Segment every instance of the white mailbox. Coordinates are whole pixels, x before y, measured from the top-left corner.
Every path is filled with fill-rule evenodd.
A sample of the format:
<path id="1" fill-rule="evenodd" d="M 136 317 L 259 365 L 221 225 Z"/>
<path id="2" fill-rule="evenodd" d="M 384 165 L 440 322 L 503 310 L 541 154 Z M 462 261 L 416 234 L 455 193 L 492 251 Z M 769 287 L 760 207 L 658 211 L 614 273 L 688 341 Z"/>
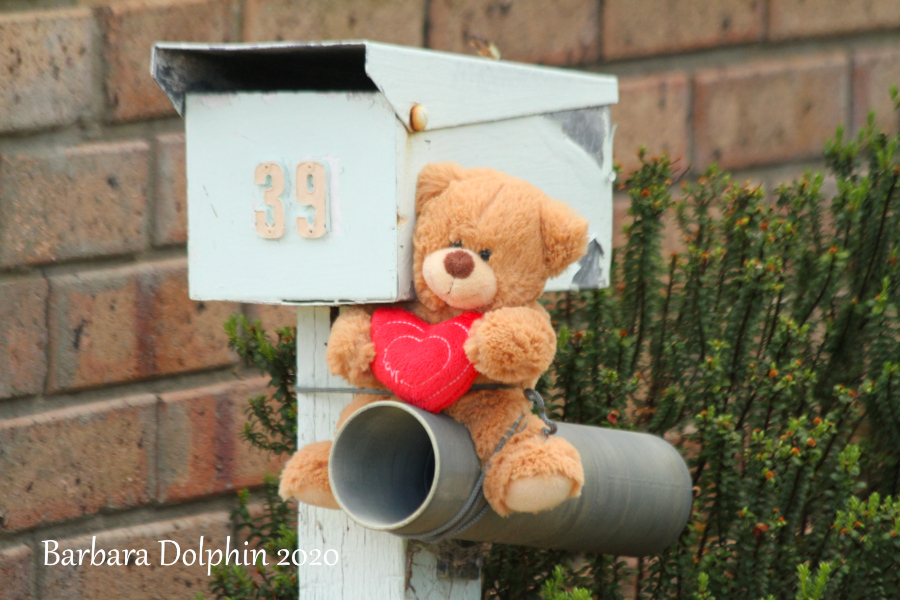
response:
<path id="1" fill-rule="evenodd" d="M 186 121 L 189 237 L 188 242 L 190 292 L 192 299 L 318 305 L 398 301 L 413 298 L 412 234 L 415 223 L 414 197 L 418 173 L 428 162 L 455 161 L 465 167 L 491 167 L 528 181 L 576 209 L 590 221 L 588 254 L 567 272 L 548 283 L 547 290 L 589 289 L 607 286 L 612 228 L 612 135 L 608 106 L 617 101 L 617 81 L 610 77 L 361 41 L 349 42 L 206 45 L 159 42 L 154 48 L 151 72 Z M 339 551 L 341 568 L 299 569 L 299 596 L 305 600 L 372 597 L 387 600 L 473 600 L 481 597 L 478 578 L 436 576 L 439 550 L 361 527 L 341 513 L 302 504 L 298 509 L 298 536 L 300 548 Z M 333 312 L 325 306 L 298 307 L 297 387 L 298 446 L 331 438 L 340 412 L 354 390 L 328 372 L 324 355 Z"/>
<path id="2" fill-rule="evenodd" d="M 590 221 L 590 252 L 567 272 L 548 283 L 547 291 L 594 288 L 607 286 L 612 230 L 612 136 L 608 107 L 617 101 L 617 81 L 611 77 L 362 41 L 349 42 L 246 44 L 225 45 L 162 43 L 155 45 L 151 72 L 186 121 L 187 149 L 190 295 L 197 300 L 227 300 L 262 303 L 331 304 L 398 301 L 414 297 L 412 270 L 415 183 L 420 169 L 429 162 L 454 161 L 465 167 L 492 167 L 528 181 L 571 206 Z"/>

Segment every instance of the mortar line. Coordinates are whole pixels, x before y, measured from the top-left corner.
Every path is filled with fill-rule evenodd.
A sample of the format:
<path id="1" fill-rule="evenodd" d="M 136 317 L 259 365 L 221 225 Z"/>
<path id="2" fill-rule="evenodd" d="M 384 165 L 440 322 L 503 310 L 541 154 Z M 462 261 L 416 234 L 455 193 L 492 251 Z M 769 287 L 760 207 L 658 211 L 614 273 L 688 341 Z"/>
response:
<path id="1" fill-rule="evenodd" d="M 30 543 L 29 546 L 32 551 L 33 567 L 31 581 L 31 593 L 33 597 L 39 600 L 43 598 L 43 581 L 45 577 L 45 566 L 41 556 L 41 544 L 38 544 L 37 537 L 33 532 L 29 538 Z"/>
<path id="2" fill-rule="evenodd" d="M 431 14 L 432 0 L 423 0 L 422 29 L 422 48 L 431 48 L 431 28 L 432 30 Z"/>
<path id="3" fill-rule="evenodd" d="M 64 391 L 49 395 L 34 395 L 7 399 L 0 402 L 0 423 L 19 418 L 38 417 L 50 412 L 86 406 L 93 404 L 113 401 L 145 394 L 160 396 L 164 394 L 183 392 L 205 387 L 228 383 L 238 383 L 257 378 L 258 374 L 253 368 L 246 368 L 236 364 L 229 364 L 221 366 L 192 372 L 162 375 L 138 381 L 118 382 L 82 390 Z"/>
<path id="4" fill-rule="evenodd" d="M 156 249 L 157 211 L 159 200 L 158 194 L 159 164 L 159 156 L 162 146 L 159 140 L 159 136 L 151 131 L 144 140 L 147 144 L 149 149 L 148 158 L 148 179 L 146 189 L 146 196 L 144 226 L 144 234 L 146 243 L 145 250 L 151 250 Z"/>
<path id="5" fill-rule="evenodd" d="M 244 31 L 245 23 L 245 12 L 246 0 L 236 0 L 232 5 L 233 26 L 230 33 L 232 38 L 236 41 L 240 42 L 245 41 Z"/>
<path id="6" fill-rule="evenodd" d="M 33 527 L 14 532 L 3 532 L 0 537 L 5 546 L 27 545 L 33 549 L 42 548 L 41 541 L 52 539 L 60 542 L 88 536 L 99 536 L 112 531 L 156 524 L 156 523 L 201 517 L 218 512 L 232 513 L 237 489 L 228 489 L 211 496 L 189 499 L 173 503 L 151 503 L 119 509 L 102 508 L 96 513 L 74 517 L 60 522 L 38 524 Z M 263 499 L 262 484 L 251 486 L 251 503 Z"/>
<path id="7" fill-rule="evenodd" d="M 595 4 L 597 7 L 597 18 L 595 24 L 597 36 L 597 43 L 598 47 L 597 51 L 598 61 L 604 62 L 606 58 L 606 52 L 604 48 L 604 43 L 605 37 L 604 33 L 605 17 L 605 4 L 604 0 L 595 0 Z"/>

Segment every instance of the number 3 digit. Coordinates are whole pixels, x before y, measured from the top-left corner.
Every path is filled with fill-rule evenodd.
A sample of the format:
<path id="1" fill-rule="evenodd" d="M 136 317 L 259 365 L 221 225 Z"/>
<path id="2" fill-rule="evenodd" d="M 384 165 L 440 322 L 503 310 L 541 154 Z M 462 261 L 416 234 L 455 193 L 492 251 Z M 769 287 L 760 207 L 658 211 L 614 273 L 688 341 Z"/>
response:
<path id="1" fill-rule="evenodd" d="M 271 178 L 271 186 L 264 191 L 264 200 L 265 204 L 272 207 L 273 213 L 273 222 L 271 226 L 267 224 L 267 215 L 265 210 L 257 211 L 255 215 L 257 232 L 261 237 L 269 239 L 278 239 L 283 235 L 285 226 L 285 218 L 283 206 L 280 197 L 284 189 L 284 178 L 282 170 L 278 164 L 271 162 L 258 164 L 255 173 L 255 183 L 259 185 L 266 185 L 268 178 Z"/>

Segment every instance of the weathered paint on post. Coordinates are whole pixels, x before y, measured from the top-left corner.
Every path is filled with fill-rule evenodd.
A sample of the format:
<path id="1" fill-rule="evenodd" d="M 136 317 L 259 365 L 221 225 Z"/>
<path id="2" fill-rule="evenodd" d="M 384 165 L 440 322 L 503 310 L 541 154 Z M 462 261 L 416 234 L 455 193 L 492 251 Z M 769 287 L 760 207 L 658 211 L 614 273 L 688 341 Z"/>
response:
<path id="1" fill-rule="evenodd" d="M 385 533 L 370 531 L 353 522 L 343 512 L 299 504 L 298 531 L 298 547 L 308 552 L 313 549 L 337 551 L 341 560 L 335 567 L 298 568 L 300 600 L 321 600 L 373 598 L 403 599 L 406 562 L 404 541 Z M 330 330 L 330 309 L 326 307 L 299 307 L 297 326 L 297 385 L 302 388 L 346 388 L 346 382 L 329 374 L 325 358 L 325 349 Z M 349 394 L 317 394 L 298 393 L 298 447 L 312 442 L 333 439 L 334 429 L 341 411 L 351 398 Z"/>
<path id="2" fill-rule="evenodd" d="M 358 600 L 362 598 L 376 598 L 380 600 L 477 600 L 480 596 L 480 580 L 461 577 L 440 577 L 437 571 L 439 557 L 429 551 L 429 547 L 419 545 L 408 555 L 406 541 L 388 533 L 369 530 L 352 521 L 343 511 L 331 510 L 300 504 L 298 520 L 298 547 L 307 552 L 316 548 L 323 553 L 331 548 L 339 554 L 339 563 L 334 566 L 299 567 L 298 572 L 300 600 Z M 346 382 L 329 374 L 325 358 L 325 350 L 330 330 L 330 307 L 298 307 L 297 334 L 297 383 L 299 388 L 347 388 Z M 298 445 L 333 439 L 335 426 L 341 411 L 351 398 L 349 394 L 298 393 Z"/>

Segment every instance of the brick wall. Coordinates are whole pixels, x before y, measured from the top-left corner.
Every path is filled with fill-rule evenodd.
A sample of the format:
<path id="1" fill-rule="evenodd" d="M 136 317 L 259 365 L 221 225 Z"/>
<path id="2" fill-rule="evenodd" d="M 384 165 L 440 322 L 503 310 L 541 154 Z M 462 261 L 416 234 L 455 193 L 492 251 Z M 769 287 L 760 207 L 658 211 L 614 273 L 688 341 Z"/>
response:
<path id="1" fill-rule="evenodd" d="M 189 301 L 186 288 L 184 143 L 182 123 L 147 73 L 153 40 L 252 41 L 256 40 L 363 38 L 469 53 L 469 35 L 494 41 L 506 58 L 619 74 L 622 104 L 615 108 L 617 160 L 630 170 L 639 145 L 677 156 L 685 167 L 718 161 L 744 178 L 772 186 L 818 165 L 822 144 L 840 123 L 855 129 L 874 107 L 883 126 L 898 128 L 887 87 L 900 83 L 900 3 L 892 0 L 9 0 L 0 5 L 0 600 L 119 597 L 189 598 L 205 587 L 205 567 L 147 569 L 44 566 L 42 539 L 57 539 L 61 548 L 88 548 L 94 535 L 106 547 L 155 547 L 158 539 L 217 540 L 227 532 L 234 487 L 258 484 L 264 471 L 278 469 L 239 441 L 243 401 L 263 388 L 265 380 L 237 365 L 220 326 L 227 316 L 240 310 L 272 327 L 293 322 L 292 310 Z M 625 218 L 624 197 L 616 200 L 617 222 Z"/>

